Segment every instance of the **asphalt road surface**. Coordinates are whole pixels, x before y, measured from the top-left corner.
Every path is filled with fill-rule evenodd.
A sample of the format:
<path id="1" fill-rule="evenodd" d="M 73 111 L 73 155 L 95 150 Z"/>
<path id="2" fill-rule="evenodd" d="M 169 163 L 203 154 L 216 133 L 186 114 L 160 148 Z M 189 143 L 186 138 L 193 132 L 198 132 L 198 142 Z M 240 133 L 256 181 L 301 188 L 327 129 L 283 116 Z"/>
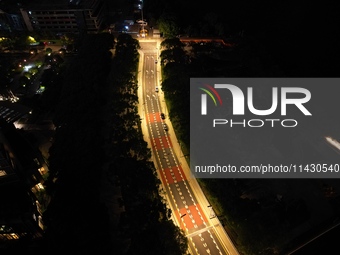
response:
<path id="1" fill-rule="evenodd" d="M 189 249 L 192 254 L 213 254 L 220 255 L 239 254 L 230 240 L 219 221 L 208 207 L 206 203 L 200 202 L 207 200 L 199 197 L 204 196 L 202 192 L 188 170 L 184 165 L 183 160 L 183 154 L 174 148 L 179 146 L 165 107 L 163 93 L 160 86 L 159 47 L 159 41 L 155 40 L 145 40 L 140 40 L 141 50 L 141 59 L 139 78 L 139 85 L 141 85 L 142 108 L 141 113 L 142 121 L 145 126 L 150 145 L 152 148 L 153 158 L 165 191 L 168 205 L 173 213 L 174 220 L 185 233 L 189 241 Z M 161 112 L 166 116 L 163 120 L 161 117 Z M 166 125 L 166 130 L 164 127 L 164 122 Z"/>

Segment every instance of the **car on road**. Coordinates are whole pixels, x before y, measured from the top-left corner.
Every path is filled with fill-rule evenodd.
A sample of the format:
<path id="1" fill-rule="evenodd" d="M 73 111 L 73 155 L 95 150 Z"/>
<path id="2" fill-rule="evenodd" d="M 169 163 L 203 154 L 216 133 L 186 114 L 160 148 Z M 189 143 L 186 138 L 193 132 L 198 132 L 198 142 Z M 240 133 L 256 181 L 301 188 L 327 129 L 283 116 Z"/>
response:
<path id="1" fill-rule="evenodd" d="M 165 119 L 165 114 L 163 113 L 160 114 L 161 119 Z"/>
<path id="2" fill-rule="evenodd" d="M 155 88 L 155 92 L 159 92 L 159 90 L 157 86 Z"/>
<path id="3" fill-rule="evenodd" d="M 163 129 L 166 131 L 168 131 L 168 127 L 166 123 L 163 123 Z"/>

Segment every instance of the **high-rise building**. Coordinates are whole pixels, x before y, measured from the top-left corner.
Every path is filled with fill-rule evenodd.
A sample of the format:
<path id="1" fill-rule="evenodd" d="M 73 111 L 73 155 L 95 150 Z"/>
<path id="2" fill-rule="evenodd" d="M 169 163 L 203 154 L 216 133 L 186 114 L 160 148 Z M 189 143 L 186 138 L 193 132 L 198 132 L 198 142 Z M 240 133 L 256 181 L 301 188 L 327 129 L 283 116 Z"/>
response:
<path id="1" fill-rule="evenodd" d="M 95 33 L 101 30 L 105 22 L 106 15 L 105 0 L 61 0 L 57 1 L 53 0 L 41 0 L 19 8 L 28 31 L 33 31 L 52 34 L 79 33 L 85 32 L 88 33 Z"/>
<path id="2" fill-rule="evenodd" d="M 21 32 L 26 30 L 25 24 L 23 22 L 20 11 L 19 11 L 18 7 L 13 1 L 3 0 L 4 1 L 0 1 L 0 36 L 6 36 L 14 34 L 17 32 L 21 33 Z"/>
<path id="3" fill-rule="evenodd" d="M 2 33 L 3 35 L 3 32 L 11 33 L 17 31 L 21 31 L 25 30 L 25 26 L 22 21 L 20 13 L 16 13 L 8 12 L 4 10 L 0 10 L 0 30 Z"/>

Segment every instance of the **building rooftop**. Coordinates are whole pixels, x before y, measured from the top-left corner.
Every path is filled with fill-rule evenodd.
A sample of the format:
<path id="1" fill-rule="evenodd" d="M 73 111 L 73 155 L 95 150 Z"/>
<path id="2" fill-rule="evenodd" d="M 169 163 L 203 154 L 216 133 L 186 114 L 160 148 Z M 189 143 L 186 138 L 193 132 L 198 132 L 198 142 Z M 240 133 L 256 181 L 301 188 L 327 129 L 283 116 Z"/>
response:
<path id="1" fill-rule="evenodd" d="M 32 109 L 18 103 L 13 103 L 9 101 L 0 101 L 0 120 L 3 121 L 1 122 L 12 123 L 18 120 L 24 116 L 30 113 Z"/>
<path id="2" fill-rule="evenodd" d="M 85 8 L 89 6 L 90 1 L 86 0 L 33 0 L 29 4 L 23 5 L 24 9 L 36 9 L 40 10 L 47 9 L 74 9 Z"/>

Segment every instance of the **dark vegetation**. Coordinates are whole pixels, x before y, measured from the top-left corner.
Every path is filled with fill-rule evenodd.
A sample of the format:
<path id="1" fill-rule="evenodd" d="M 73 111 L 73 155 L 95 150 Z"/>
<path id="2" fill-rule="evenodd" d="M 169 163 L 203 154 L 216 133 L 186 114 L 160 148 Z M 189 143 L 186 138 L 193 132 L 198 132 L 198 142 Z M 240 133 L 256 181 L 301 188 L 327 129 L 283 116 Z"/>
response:
<path id="1" fill-rule="evenodd" d="M 279 180 L 217 179 L 200 179 L 199 182 L 209 201 L 213 206 L 218 217 L 237 246 L 241 254 L 284 254 L 315 235 L 319 231 L 328 228 L 339 215 L 336 195 L 330 197 L 323 191 L 325 186 L 335 190 L 335 181 L 331 184 L 324 180 Z M 189 52 L 184 50 L 184 46 L 177 37 L 163 40 L 161 57 L 162 71 L 162 86 L 169 108 L 169 115 L 184 148 L 189 151 L 189 108 L 188 102 L 190 77 L 234 77 L 235 73 L 242 77 L 250 77 L 256 74 L 272 74 L 274 77 L 278 70 L 265 61 L 266 52 L 255 44 L 249 44 L 246 38 L 238 38 L 235 45 L 231 48 L 220 48 L 211 44 L 204 47 L 193 44 Z M 301 140 L 298 147 L 293 142 L 288 142 L 290 150 L 296 153 L 303 148 L 305 155 L 316 153 L 312 148 L 308 148 L 308 143 Z M 237 62 L 223 69 L 219 68 L 220 63 L 229 59 L 242 59 L 244 63 Z M 210 52 L 220 52 L 224 54 L 224 58 L 217 58 Z M 249 137 L 244 132 L 240 137 Z M 240 149 L 239 153 L 244 154 L 245 150 Z M 257 152 L 248 152 L 255 156 Z M 317 216 L 323 214 L 325 218 Z M 306 231 L 303 226 L 308 226 Z M 296 139 L 294 136 L 288 139 Z"/>
<path id="2" fill-rule="evenodd" d="M 188 104 L 190 77 L 226 77 L 230 74 L 236 73 L 243 77 L 249 76 L 260 73 L 273 73 L 273 69 L 257 65 L 262 62 L 261 58 L 266 55 L 257 54 L 249 55 L 253 52 L 259 52 L 255 45 L 250 46 L 241 38 L 234 43 L 238 42 L 233 48 L 217 46 L 213 43 L 204 45 L 191 45 L 191 51 L 187 52 L 177 37 L 163 40 L 161 45 L 163 50 L 161 54 L 162 75 L 162 87 L 169 106 L 169 116 L 175 128 L 177 135 L 183 144 L 184 152 L 190 152 L 189 111 L 190 107 Z M 296 214 L 286 214 L 284 204 L 276 199 L 275 194 L 269 194 L 259 199 L 250 199 L 245 196 L 246 191 L 251 188 L 247 186 L 248 182 L 243 180 L 223 179 L 201 179 L 199 182 L 208 199 L 214 208 L 221 221 L 236 244 L 240 252 L 244 254 L 275 254 L 285 240 L 281 240 L 283 232 L 287 230 L 287 225 L 282 221 L 289 216 L 293 222 L 308 219 L 306 208 Z M 222 69 L 218 68 L 221 62 L 228 61 L 228 57 L 232 59 L 244 59 L 243 64 L 237 62 Z M 225 54 L 225 58 L 215 58 L 211 51 Z M 297 201 L 296 207 L 305 206 L 302 201 Z M 301 220 L 302 215 L 307 216 Z"/>
<path id="3" fill-rule="evenodd" d="M 195 37 L 221 37 L 227 39 L 236 35 L 244 35 L 267 51 L 267 61 L 261 64 L 269 63 L 278 66 L 282 73 L 278 76 L 303 77 L 337 77 L 340 64 L 339 60 L 340 52 L 338 47 L 339 41 L 339 32 L 337 28 L 339 3 L 332 3 L 328 2 L 324 4 L 314 2 L 307 5 L 302 2 L 265 2 L 259 3 L 246 0 L 225 2 L 219 1 L 200 3 L 191 0 L 185 1 L 169 1 L 147 0 L 145 4 L 145 17 L 158 20 L 160 18 L 169 17 L 176 22 L 180 34 Z M 253 50 L 252 54 L 259 54 Z"/>
<path id="4" fill-rule="evenodd" d="M 187 241 L 182 232 L 170 219 L 171 213 L 166 207 L 160 195 L 160 182 L 157 177 L 153 163 L 150 159 L 150 152 L 142 136 L 140 126 L 140 118 L 137 111 L 138 102 L 137 91 L 138 86 L 136 76 L 139 57 L 138 50 L 139 46 L 138 41 L 124 34 L 118 37 L 116 43 L 111 35 L 103 33 L 85 37 L 77 56 L 64 62 L 52 84 L 48 84 L 40 102 L 40 113 L 48 112 L 54 116 L 53 120 L 57 128 L 49 154 L 49 177 L 46 183 L 46 189 L 51 199 L 44 216 L 46 227 L 46 234 L 40 244 L 46 252 L 54 254 L 62 253 L 87 254 L 184 254 L 187 248 Z M 114 55 L 110 52 L 114 49 Z"/>
<path id="5" fill-rule="evenodd" d="M 340 62 L 335 60 L 339 52 L 335 43 L 336 37 L 335 24 L 335 14 L 329 6 L 323 6 L 319 11 L 315 4 L 306 8 L 299 4 L 293 7 L 287 3 L 274 7 L 270 4 L 263 6 L 256 4 L 243 5 L 239 3 L 231 3 L 228 9 L 203 6 L 193 9 L 194 3 L 189 1 L 183 2 L 166 2 L 161 9 L 159 1 L 149 1 L 150 15 L 158 18 L 161 31 L 166 38 L 162 44 L 161 62 L 162 66 L 162 86 L 169 109 L 169 115 L 184 149 L 189 153 L 189 110 L 190 106 L 188 101 L 190 77 L 270 77 L 335 76 Z M 199 183 L 222 223 L 242 254 L 285 254 L 314 237 L 323 230 L 328 228 L 339 216 L 337 192 L 330 196 L 325 191 L 325 187 L 333 191 L 340 189 L 337 181 L 317 180 L 295 180 L 201 179 Z M 202 43 L 187 45 L 181 44 L 178 38 L 178 33 L 195 37 L 220 37 L 235 44 L 233 47 L 220 47 L 213 43 Z M 299 140 L 299 147 L 305 155 L 314 155 L 315 151 L 304 141 Z M 312 37 L 318 33 L 309 25 L 316 23 L 322 24 L 326 30 L 319 31 L 322 37 Z M 311 18 L 319 13 L 329 12 L 329 21 Z M 292 136 L 286 141 L 293 154 L 297 152 Z M 316 50 L 313 38 L 320 42 Z M 212 15 L 206 10 L 213 10 L 216 15 Z M 302 14 L 306 14 L 306 20 Z"/>

